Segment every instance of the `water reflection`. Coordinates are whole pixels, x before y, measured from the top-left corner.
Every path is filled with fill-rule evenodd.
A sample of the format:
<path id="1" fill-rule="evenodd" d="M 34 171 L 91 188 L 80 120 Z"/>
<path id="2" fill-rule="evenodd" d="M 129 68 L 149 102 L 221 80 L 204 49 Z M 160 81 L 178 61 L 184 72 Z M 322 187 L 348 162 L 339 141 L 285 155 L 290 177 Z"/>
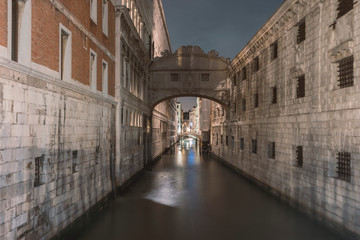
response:
<path id="1" fill-rule="evenodd" d="M 279 201 L 247 181 L 208 156 L 199 154 L 199 142 L 193 139 L 184 139 L 176 146 L 177 150 L 164 155 L 151 171 L 147 171 L 142 178 L 131 187 L 130 192 L 121 197 L 102 215 L 96 219 L 97 223 L 87 229 L 81 236 L 73 239 L 120 239 L 129 239 L 188 240 L 206 239 L 210 240 L 225 239 L 252 239 L 257 240 L 270 239 L 313 240 L 337 240 L 342 239 L 322 226 L 284 205 Z"/>

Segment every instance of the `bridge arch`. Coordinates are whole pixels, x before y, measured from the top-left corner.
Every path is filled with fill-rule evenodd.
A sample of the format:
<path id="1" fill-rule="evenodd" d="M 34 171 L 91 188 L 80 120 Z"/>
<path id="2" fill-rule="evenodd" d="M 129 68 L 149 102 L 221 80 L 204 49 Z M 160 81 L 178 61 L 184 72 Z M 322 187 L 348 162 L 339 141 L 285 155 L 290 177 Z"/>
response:
<path id="1" fill-rule="evenodd" d="M 227 110 L 229 109 L 230 95 L 230 82 L 227 76 L 227 69 L 231 60 L 218 56 L 217 52 L 213 50 L 206 54 L 199 46 L 182 46 L 175 53 L 165 52 L 162 57 L 156 58 L 150 67 L 150 84 L 149 89 L 150 93 L 149 102 L 152 109 L 161 102 L 171 98 L 192 96 L 193 97 L 200 97 L 212 100 L 222 105 Z"/>

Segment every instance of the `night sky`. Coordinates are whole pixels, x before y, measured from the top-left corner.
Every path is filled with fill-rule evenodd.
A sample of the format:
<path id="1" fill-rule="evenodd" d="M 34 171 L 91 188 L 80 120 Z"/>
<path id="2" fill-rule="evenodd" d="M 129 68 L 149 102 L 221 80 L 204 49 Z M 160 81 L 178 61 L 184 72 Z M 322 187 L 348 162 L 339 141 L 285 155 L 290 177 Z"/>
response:
<path id="1" fill-rule="evenodd" d="M 192 45 L 200 46 L 206 53 L 213 49 L 219 52 L 220 56 L 233 59 L 241 50 L 246 44 L 275 12 L 283 2 L 283 0 L 162 0 L 167 22 L 173 53 L 181 46 Z M 181 100 L 184 112 L 197 103 L 193 98 L 185 98 L 188 100 Z"/>

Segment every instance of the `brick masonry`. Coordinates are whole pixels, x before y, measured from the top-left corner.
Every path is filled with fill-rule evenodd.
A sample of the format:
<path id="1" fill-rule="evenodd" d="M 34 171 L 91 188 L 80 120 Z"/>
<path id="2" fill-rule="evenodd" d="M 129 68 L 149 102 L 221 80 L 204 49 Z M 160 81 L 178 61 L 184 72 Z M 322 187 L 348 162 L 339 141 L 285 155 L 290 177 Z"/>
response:
<path id="1" fill-rule="evenodd" d="M 232 84 L 230 110 L 222 115 L 222 106 L 213 103 L 212 116 L 212 152 L 257 182 L 265 186 L 305 211 L 351 234 L 360 235 L 360 161 L 360 131 L 359 52 L 358 45 L 360 34 L 358 17 L 360 9 L 356 3 L 353 9 L 337 19 L 337 1 L 293 1 L 287 0 L 282 6 L 236 57 L 229 68 L 229 74 Z M 338 61 L 349 56 L 354 56 L 354 81 L 353 86 L 342 88 L 338 87 Z M 349 152 L 351 156 L 350 182 L 339 179 L 337 172 L 337 152 Z M 306 24 L 306 40 L 297 44 L 298 25 L 303 20 Z M 305 97 L 297 98 L 298 77 L 305 75 Z M 303 146 L 303 164 L 301 168 L 297 163 L 296 146 Z M 271 50 L 274 42 L 278 42 L 278 57 L 273 59 Z M 269 157 L 269 144 L 275 141 L 275 159 Z M 272 103 L 273 87 L 277 86 L 277 103 Z M 259 56 L 260 70 L 254 70 L 254 60 Z M 255 107 L 254 101 L 256 92 L 259 97 L 259 107 Z M 253 140 L 257 140 L 257 152 L 253 153 Z M 241 149 L 241 139 L 244 139 L 244 149 Z M 246 78 L 243 72 L 245 66 Z"/>
<path id="2" fill-rule="evenodd" d="M 5 47 L 6 45 L 7 47 L 7 28 L 8 30 L 7 23 L 7 7 L 8 9 L 7 1 L 1 1 L 0 4 L 0 12 L 5 14 L 1 14 L 0 19 L 0 26 L 2 26 L 0 30 L 0 45 Z"/>

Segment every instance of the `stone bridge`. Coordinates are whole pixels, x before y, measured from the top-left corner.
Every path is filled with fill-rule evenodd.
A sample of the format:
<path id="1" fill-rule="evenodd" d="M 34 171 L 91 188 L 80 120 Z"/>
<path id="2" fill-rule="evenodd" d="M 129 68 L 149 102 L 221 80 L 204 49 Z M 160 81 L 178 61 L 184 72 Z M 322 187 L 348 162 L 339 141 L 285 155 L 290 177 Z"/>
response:
<path id="1" fill-rule="evenodd" d="M 226 110 L 229 108 L 230 92 L 230 84 L 227 78 L 227 69 L 231 60 L 218 56 L 217 52 L 213 50 L 206 54 L 200 47 L 194 46 L 187 46 L 181 47 L 173 54 L 169 52 L 165 52 L 162 57 L 156 58 L 150 67 L 150 96 L 149 103 L 153 108 L 159 103 L 170 98 L 187 96 L 202 97 L 212 100 L 224 106 Z"/>

